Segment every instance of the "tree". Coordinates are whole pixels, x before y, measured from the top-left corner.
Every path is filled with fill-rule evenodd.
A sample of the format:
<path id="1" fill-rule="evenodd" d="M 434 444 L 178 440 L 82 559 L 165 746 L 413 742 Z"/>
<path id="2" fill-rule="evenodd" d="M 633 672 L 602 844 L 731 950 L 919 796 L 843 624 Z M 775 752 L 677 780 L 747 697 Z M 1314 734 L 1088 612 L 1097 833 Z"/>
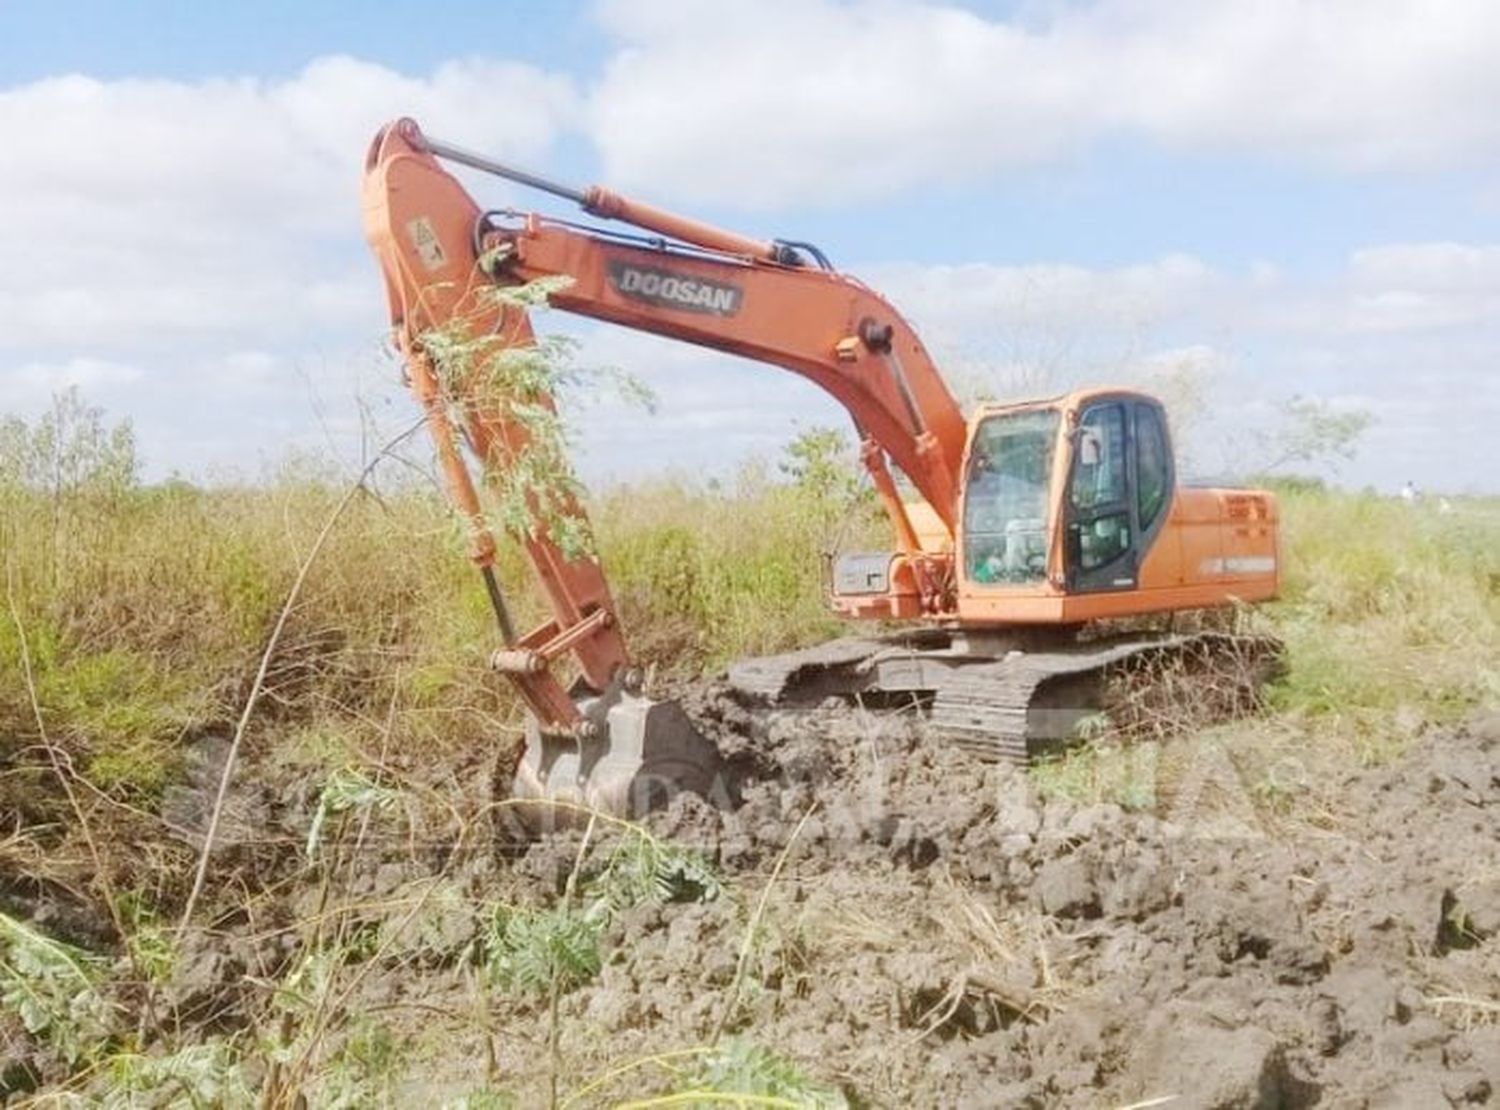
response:
<path id="1" fill-rule="evenodd" d="M 798 488 L 806 492 L 817 501 L 842 506 L 858 494 L 861 479 L 856 456 L 848 438 L 841 430 L 826 426 L 812 426 L 800 432 L 784 449 L 784 457 L 778 464 L 778 469 Z"/>
<path id="2" fill-rule="evenodd" d="M 48 495 L 56 503 L 86 491 L 116 492 L 132 488 L 138 482 L 139 466 L 133 430 L 128 420 L 107 426 L 100 408 L 86 404 L 75 386 L 54 395 L 50 409 L 33 425 L 13 416 L 0 423 L 0 479 Z"/>
<path id="3" fill-rule="evenodd" d="M 1337 466 L 1338 462 L 1352 459 L 1364 434 L 1374 422 L 1374 417 L 1364 410 L 1342 410 L 1323 400 L 1296 395 L 1278 405 L 1279 425 L 1262 436 L 1262 449 L 1266 458 L 1259 470 L 1270 472 L 1295 464 Z"/>
<path id="4" fill-rule="evenodd" d="M 872 485 L 868 481 L 850 438 L 841 430 L 826 426 L 812 426 L 800 432 L 784 449 L 778 468 L 791 482 L 792 487 L 809 511 L 826 547 L 841 548 L 851 526 L 863 532 L 865 525 L 879 516 L 879 502 Z"/>

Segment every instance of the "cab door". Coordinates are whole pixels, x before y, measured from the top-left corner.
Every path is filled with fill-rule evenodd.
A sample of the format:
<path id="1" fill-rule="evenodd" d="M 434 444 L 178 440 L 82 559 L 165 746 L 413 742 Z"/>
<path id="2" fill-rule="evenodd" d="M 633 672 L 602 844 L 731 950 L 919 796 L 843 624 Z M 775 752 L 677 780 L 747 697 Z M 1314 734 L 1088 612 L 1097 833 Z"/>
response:
<path id="1" fill-rule="evenodd" d="M 1166 520 L 1174 477 L 1164 414 L 1158 404 L 1141 398 L 1125 397 L 1098 401 L 1086 407 L 1073 434 L 1073 456 L 1065 506 L 1066 547 L 1068 587 L 1071 592 L 1094 592 L 1137 588 L 1140 565 Z"/>

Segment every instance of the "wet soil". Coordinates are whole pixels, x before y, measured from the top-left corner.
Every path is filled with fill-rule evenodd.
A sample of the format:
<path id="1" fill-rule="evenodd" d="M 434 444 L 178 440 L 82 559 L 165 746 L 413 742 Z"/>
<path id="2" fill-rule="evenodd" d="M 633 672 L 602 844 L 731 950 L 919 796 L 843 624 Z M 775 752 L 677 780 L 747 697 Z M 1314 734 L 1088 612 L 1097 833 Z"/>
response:
<path id="1" fill-rule="evenodd" d="M 1040 795 L 1036 775 L 978 761 L 929 738 L 911 715 L 853 713 L 841 707 L 755 718 L 720 692 L 704 691 L 687 708 L 727 755 L 752 769 L 739 809 L 724 813 L 686 796 L 646 821 L 652 833 L 702 851 L 724 884 L 713 899 L 632 904 L 613 918 L 599 975 L 557 999 L 564 1092 L 629 1062 L 737 1037 L 771 1049 L 855 1106 L 1500 1107 L 1500 714 L 1423 737 L 1396 763 L 1368 769 L 1247 759 L 1231 732 L 1142 747 L 1145 771 L 1173 767 L 1128 809 Z M 400 1099 L 439 1102 L 490 1081 L 516 1094 L 521 1105 L 545 1105 L 551 1069 L 547 999 L 489 996 L 489 1016 L 477 1018 L 473 955 L 487 906 L 497 900 L 544 905 L 563 897 L 584 845 L 579 830 L 505 853 L 471 828 L 464 849 L 441 837 L 430 848 L 407 827 L 402 841 L 352 859 L 337 887 L 289 879 L 190 942 L 166 1001 L 182 1021 L 211 1033 L 264 1024 L 266 981 L 285 971 L 332 905 L 358 905 L 375 941 L 342 996 L 346 1011 L 396 1028 L 409 1064 Z M 667 1068 L 645 1064 L 579 1098 L 578 1106 L 671 1089 Z M 260 827 L 283 823 L 289 841 L 306 837 L 307 802 L 261 784 Z M 433 790 L 460 780 L 471 797 L 487 787 L 479 765 L 434 773 Z M 583 857 L 609 850 L 610 833 L 593 831 Z"/>
<path id="2" fill-rule="evenodd" d="M 781 853 L 787 856 L 770 899 L 748 1004 L 731 1022 L 847 1092 L 852 1101 L 881 1105 L 1121 1106 L 1161 1098 L 1174 1107 L 1500 1105 L 1500 716 L 1423 740 L 1400 763 L 1319 783 L 1317 812 L 1283 820 L 1274 793 L 1227 742 L 1184 742 L 1193 756 L 1151 813 L 1041 799 L 1024 771 L 976 762 L 927 739 L 908 717 L 853 716 L 844 709 L 776 719 L 752 730 L 730 709 L 716 731 L 738 743 L 749 732 L 780 775 L 747 788 L 744 808 L 727 816 L 680 809 L 658 823 L 698 842 L 728 871 L 759 892 Z M 621 1059 L 710 1037 L 746 926 L 744 911 L 728 902 L 651 911 L 628 923 L 618 957 L 576 1003 Z"/>

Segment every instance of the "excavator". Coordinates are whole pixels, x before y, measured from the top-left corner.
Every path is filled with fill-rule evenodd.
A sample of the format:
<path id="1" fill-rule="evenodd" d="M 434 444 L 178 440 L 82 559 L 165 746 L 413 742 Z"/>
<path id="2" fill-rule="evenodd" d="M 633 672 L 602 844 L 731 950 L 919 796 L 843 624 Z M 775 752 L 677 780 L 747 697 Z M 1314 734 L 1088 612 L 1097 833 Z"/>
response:
<path id="1" fill-rule="evenodd" d="M 491 295 L 497 290 L 546 287 L 554 309 L 752 359 L 803 376 L 833 396 L 851 415 L 861 461 L 891 527 L 891 548 L 831 555 L 824 576 L 832 609 L 872 630 L 803 650 L 733 664 L 728 685 L 751 706 L 815 706 L 832 698 L 917 705 L 934 733 L 985 757 L 1021 761 L 1076 736 L 1110 709 L 1112 678 L 1130 672 L 1227 717 L 1252 708 L 1280 653 L 1276 640 L 1184 617 L 1273 598 L 1280 574 L 1277 501 L 1267 490 L 1191 486 L 1179 477 L 1163 402 L 1136 389 L 1101 386 L 1018 403 L 982 404 L 966 417 L 918 335 L 890 303 L 807 242 L 751 238 L 654 207 L 602 187 L 575 188 L 428 136 L 405 117 L 383 126 L 368 149 L 363 180 L 364 228 L 381 268 L 407 383 L 424 411 L 448 492 L 466 520 L 503 644 L 490 658 L 529 711 L 526 744 L 505 790 L 535 802 L 638 815 L 683 790 L 724 800 L 724 763 L 677 702 L 651 698 L 627 647 L 603 567 L 593 553 L 572 551 L 548 525 L 545 490 L 527 496 L 524 521 L 504 529 L 525 551 L 552 614 L 542 625 L 518 634 L 495 574 L 497 546 L 469 460 L 490 480 L 522 460 L 534 433 L 516 410 L 445 370 L 440 334 L 496 351 L 527 351 L 537 343 L 524 302 Z M 496 176 L 569 202 L 595 221 L 480 206 L 448 166 Z M 564 493 L 567 513 L 583 518 L 576 496 Z M 528 398 L 551 409 L 551 395 Z"/>

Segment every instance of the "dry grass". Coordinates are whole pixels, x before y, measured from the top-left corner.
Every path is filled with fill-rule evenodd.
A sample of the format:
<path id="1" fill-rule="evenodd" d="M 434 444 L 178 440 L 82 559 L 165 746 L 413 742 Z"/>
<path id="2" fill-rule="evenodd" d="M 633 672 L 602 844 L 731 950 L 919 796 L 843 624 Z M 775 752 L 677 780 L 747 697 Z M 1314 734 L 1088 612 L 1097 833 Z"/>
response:
<path id="1" fill-rule="evenodd" d="M 1274 707 L 1314 726 L 1320 735 L 1345 745 L 1356 758 L 1375 762 L 1400 753 L 1428 722 L 1451 723 L 1480 705 L 1500 702 L 1500 608 L 1500 503 L 1493 499 L 1453 499 L 1447 512 L 1431 501 L 1408 506 L 1395 499 L 1312 490 L 1283 495 L 1288 575 L 1283 599 L 1270 607 L 1270 616 L 1289 649 L 1288 674 L 1274 692 Z"/>

